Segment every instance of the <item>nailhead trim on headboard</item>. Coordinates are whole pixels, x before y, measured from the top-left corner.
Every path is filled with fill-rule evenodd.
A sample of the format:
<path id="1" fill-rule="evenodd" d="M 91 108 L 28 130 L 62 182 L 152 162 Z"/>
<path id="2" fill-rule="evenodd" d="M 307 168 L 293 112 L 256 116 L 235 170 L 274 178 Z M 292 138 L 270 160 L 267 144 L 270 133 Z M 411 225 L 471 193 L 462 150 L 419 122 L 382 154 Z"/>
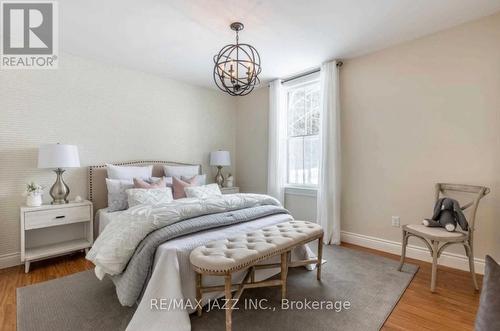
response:
<path id="1" fill-rule="evenodd" d="M 193 164 L 177 162 L 165 161 L 160 161 L 140 160 L 138 161 L 131 161 L 111 163 L 106 163 L 118 166 L 128 166 L 148 164 L 153 164 L 180 165 L 180 166 L 184 165 L 188 166 L 190 165 L 195 166 L 199 166 L 199 174 L 202 174 L 202 168 L 201 164 Z M 93 170 L 95 169 L 106 168 L 106 164 L 102 164 L 100 165 L 94 165 L 88 167 L 88 196 L 90 201 L 94 203 L 93 196 Z"/>

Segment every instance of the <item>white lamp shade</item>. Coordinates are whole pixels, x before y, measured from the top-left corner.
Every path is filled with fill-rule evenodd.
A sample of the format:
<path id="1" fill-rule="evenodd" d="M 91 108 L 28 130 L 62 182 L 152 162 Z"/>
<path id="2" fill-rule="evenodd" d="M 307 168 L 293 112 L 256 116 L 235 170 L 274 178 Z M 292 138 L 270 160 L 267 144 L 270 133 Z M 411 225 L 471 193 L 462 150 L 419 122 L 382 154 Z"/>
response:
<path id="1" fill-rule="evenodd" d="M 76 145 L 59 144 L 47 144 L 39 146 L 38 159 L 38 168 L 59 168 L 80 167 L 80 163 L 79 158 L 78 149 Z"/>
<path id="2" fill-rule="evenodd" d="M 230 161 L 230 155 L 229 151 L 215 151 L 210 153 L 210 165 L 215 166 L 230 166 L 231 162 Z"/>

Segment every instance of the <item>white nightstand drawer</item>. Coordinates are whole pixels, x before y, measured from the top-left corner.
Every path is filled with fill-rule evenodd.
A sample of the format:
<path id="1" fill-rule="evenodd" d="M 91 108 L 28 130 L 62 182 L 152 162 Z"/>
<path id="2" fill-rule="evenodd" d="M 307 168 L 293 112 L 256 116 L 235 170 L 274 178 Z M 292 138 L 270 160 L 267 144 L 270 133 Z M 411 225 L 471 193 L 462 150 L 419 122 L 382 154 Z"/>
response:
<path id="1" fill-rule="evenodd" d="M 90 221 L 91 217 L 91 211 L 90 206 L 76 206 L 74 207 L 35 211 L 30 211 L 25 213 L 25 229 L 27 230 L 40 228 L 86 221 Z"/>

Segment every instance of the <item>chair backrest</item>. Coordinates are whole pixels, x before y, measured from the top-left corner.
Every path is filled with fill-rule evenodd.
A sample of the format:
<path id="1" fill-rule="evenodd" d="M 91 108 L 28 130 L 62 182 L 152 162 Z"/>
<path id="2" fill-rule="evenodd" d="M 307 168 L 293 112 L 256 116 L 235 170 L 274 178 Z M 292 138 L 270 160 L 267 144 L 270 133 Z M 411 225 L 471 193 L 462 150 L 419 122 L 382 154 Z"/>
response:
<path id="1" fill-rule="evenodd" d="M 469 224 L 469 232 L 471 235 L 474 230 L 474 226 L 476 214 L 479 202 L 484 196 L 490 193 L 490 189 L 486 187 L 482 186 L 459 184 L 437 183 L 435 187 L 436 189 L 435 193 L 435 197 L 436 201 L 440 198 L 441 194 L 445 196 L 450 193 L 464 193 L 470 196 L 473 200 L 461 206 L 461 209 L 464 210 L 471 208 L 470 218 L 467 220 Z"/>

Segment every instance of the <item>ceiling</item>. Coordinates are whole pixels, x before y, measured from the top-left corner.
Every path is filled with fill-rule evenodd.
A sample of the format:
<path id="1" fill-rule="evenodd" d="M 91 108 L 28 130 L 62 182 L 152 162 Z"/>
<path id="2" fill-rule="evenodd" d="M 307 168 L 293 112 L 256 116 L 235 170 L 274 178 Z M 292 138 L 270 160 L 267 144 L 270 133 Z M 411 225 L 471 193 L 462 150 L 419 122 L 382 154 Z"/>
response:
<path id="1" fill-rule="evenodd" d="M 246 0 L 134 0 L 59 0 L 61 45 L 62 51 L 203 86 L 214 87 L 212 79 L 213 57 L 224 45 L 234 42 L 234 33 L 228 27 L 232 21 L 242 21 L 246 27 L 240 34 L 240 41 L 252 44 L 260 53 L 262 60 L 262 81 L 285 77 L 316 67 L 325 60 L 336 58 L 350 58 L 384 48 L 402 41 L 409 40 L 500 11 L 500 0 Z"/>

